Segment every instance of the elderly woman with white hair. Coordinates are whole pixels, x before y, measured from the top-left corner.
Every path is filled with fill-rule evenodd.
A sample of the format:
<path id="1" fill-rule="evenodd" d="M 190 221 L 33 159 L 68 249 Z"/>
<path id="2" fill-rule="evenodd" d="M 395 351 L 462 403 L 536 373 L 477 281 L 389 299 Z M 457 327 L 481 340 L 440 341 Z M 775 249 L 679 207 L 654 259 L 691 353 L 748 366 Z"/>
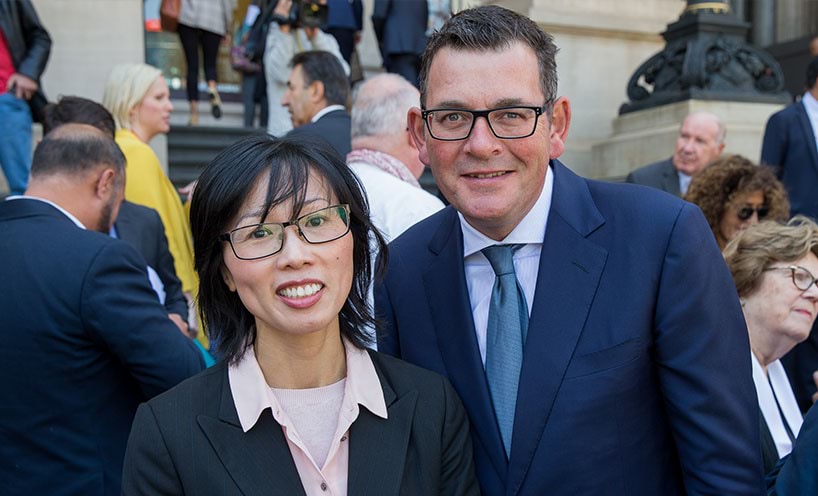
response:
<path id="1" fill-rule="evenodd" d="M 113 116 L 117 126 L 116 141 L 127 159 L 127 175 L 125 199 L 155 209 L 161 217 L 177 274 L 182 283 L 183 290 L 188 297 L 195 293 L 197 284 L 193 268 L 193 248 L 188 217 L 173 185 L 162 169 L 158 158 L 147 143 L 157 135 L 168 132 L 170 128 L 169 119 L 173 109 L 168 87 L 159 69 L 145 64 L 127 64 L 116 66 L 110 74 L 104 90 L 103 104 Z"/>
<path id="2" fill-rule="evenodd" d="M 788 223 L 766 222 L 751 226 L 737 235 L 725 248 L 724 256 L 733 276 L 741 303 L 749 335 L 754 381 L 759 402 L 761 435 L 761 450 L 765 472 L 770 472 L 781 457 L 789 454 L 802 426 L 803 419 L 780 358 L 807 338 L 818 313 L 818 288 L 815 283 L 818 272 L 818 225 L 805 217 L 797 216 Z"/>

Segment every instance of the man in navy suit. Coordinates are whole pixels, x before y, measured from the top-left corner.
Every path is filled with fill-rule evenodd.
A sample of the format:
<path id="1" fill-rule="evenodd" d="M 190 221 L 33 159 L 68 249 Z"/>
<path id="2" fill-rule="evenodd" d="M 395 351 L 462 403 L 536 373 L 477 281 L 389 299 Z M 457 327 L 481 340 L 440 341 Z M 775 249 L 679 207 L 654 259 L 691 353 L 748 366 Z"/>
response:
<path id="1" fill-rule="evenodd" d="M 82 124 L 65 124 L 47 134 L 34 153 L 27 193 L 0 202 L 0 314 L 0 376 L 4 377 L 4 400 L 0 406 L 0 494 L 119 495 L 126 442 L 137 406 L 204 368 L 199 350 L 172 322 L 149 285 L 144 261 L 130 245 L 107 235 L 124 195 L 125 158 L 112 139 L 94 127 Z"/>
<path id="2" fill-rule="evenodd" d="M 567 98 L 558 98 L 554 42 L 532 20 L 502 8 L 488 5 L 457 13 L 432 38 L 425 54 L 420 109 L 409 110 L 409 126 L 418 145 L 421 160 L 429 166 L 451 206 L 415 225 L 390 245 L 386 278 L 375 290 L 376 312 L 386 325 L 378 339 L 379 349 L 448 376 L 469 413 L 478 478 L 484 495 L 595 495 L 758 494 L 763 490 L 757 406 L 752 377 L 748 338 L 735 288 L 704 217 L 695 206 L 651 188 L 587 180 L 574 174 L 556 159 L 563 152 L 572 113 Z M 509 274 L 516 274 L 516 308 L 503 308 Z M 513 255 L 513 268 L 494 268 L 498 249 Z M 522 351 L 496 357 L 517 341 Z M 517 402 L 508 416 L 508 400 Z M 493 380 L 500 371 L 507 382 Z M 517 365 L 516 378 L 507 372 Z"/>
<path id="3" fill-rule="evenodd" d="M 806 84 L 807 90 L 799 101 L 772 115 L 767 123 L 762 147 L 761 158 L 762 163 L 778 167 L 778 175 L 788 190 L 792 215 L 802 214 L 818 220 L 818 148 L 818 83 L 818 56 L 808 64 L 806 75 Z"/>
<path id="4" fill-rule="evenodd" d="M 318 50 L 298 53 L 292 58 L 291 65 L 292 69 L 287 82 L 287 90 L 282 99 L 281 103 L 290 114 L 294 129 L 289 133 L 316 136 L 325 140 L 337 151 L 341 159 L 345 160 L 346 155 L 351 151 L 351 118 L 345 107 L 350 93 L 349 83 L 342 65 L 332 53 Z"/>
<path id="5" fill-rule="evenodd" d="M 371 18 L 375 34 L 378 41 L 384 67 L 387 72 L 399 74 L 412 83 L 417 86 L 421 62 L 421 57 L 428 41 L 427 32 L 429 20 L 428 2 L 424 0 L 375 0 Z"/>

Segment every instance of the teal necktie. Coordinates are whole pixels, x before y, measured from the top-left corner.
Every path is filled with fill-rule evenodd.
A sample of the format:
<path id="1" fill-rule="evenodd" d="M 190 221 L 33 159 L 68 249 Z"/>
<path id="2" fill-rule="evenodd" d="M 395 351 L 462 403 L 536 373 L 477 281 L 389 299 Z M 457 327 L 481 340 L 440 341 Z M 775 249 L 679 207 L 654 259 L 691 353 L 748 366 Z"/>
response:
<path id="1" fill-rule="evenodd" d="M 481 250 L 492 266 L 496 276 L 492 291 L 489 309 L 486 342 L 486 372 L 494 408 L 507 457 L 510 457 L 511 445 L 518 387 L 523 355 L 523 347 L 528 325 L 528 311 L 525 296 L 517 280 L 513 263 L 513 252 L 524 245 L 495 245 Z"/>

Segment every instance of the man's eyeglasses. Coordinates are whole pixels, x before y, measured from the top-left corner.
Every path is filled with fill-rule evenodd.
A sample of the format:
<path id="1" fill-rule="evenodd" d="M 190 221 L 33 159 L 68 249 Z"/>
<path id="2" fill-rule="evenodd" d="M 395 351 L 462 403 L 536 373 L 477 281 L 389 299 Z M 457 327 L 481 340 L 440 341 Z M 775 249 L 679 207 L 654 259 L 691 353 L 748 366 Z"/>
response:
<path id="1" fill-rule="evenodd" d="M 350 226 L 350 213 L 348 204 L 342 204 L 328 207 L 306 214 L 293 221 L 281 223 L 260 223 L 239 227 L 219 236 L 220 241 L 228 241 L 236 257 L 243 260 L 253 260 L 267 257 L 279 252 L 283 246 L 285 228 L 289 226 L 295 226 L 300 236 L 307 242 L 311 244 L 319 244 L 329 242 L 341 238 L 349 232 Z"/>
<path id="2" fill-rule="evenodd" d="M 506 139 L 517 139 L 529 137 L 535 132 L 539 116 L 543 114 L 548 107 L 548 103 L 540 107 L 530 106 L 512 106 L 486 110 L 448 109 L 438 109 L 422 110 L 421 114 L 425 122 L 430 135 L 435 139 L 445 141 L 456 141 L 468 138 L 478 117 L 485 117 L 490 129 L 497 138 Z"/>
<path id="3" fill-rule="evenodd" d="M 758 220 L 764 219 L 769 213 L 769 206 L 763 206 L 755 208 L 748 206 L 744 206 L 739 209 L 736 213 L 739 220 L 743 221 L 747 220 L 752 216 L 754 212 L 757 213 Z"/>
<path id="4" fill-rule="evenodd" d="M 807 291 L 814 284 L 818 284 L 814 275 L 807 269 L 803 267 L 791 265 L 792 266 L 780 267 L 771 267 L 764 269 L 765 271 L 776 270 L 787 270 L 791 271 L 792 281 L 796 288 L 802 291 Z"/>

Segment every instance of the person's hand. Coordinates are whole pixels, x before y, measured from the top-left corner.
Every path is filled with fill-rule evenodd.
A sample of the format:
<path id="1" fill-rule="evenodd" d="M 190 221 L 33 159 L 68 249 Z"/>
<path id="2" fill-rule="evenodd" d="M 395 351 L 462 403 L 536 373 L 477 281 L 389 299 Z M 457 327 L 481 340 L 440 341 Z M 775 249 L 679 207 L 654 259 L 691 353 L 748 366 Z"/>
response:
<path id="1" fill-rule="evenodd" d="M 39 88 L 38 83 L 34 80 L 26 76 L 19 73 L 14 73 L 7 79 L 7 87 L 9 90 L 13 89 L 16 97 L 21 99 L 30 100 Z"/>
<path id="2" fill-rule="evenodd" d="M 198 180 L 195 180 L 182 187 L 177 189 L 178 193 L 185 196 L 185 202 L 191 201 L 194 190 Z"/>
<path id="3" fill-rule="evenodd" d="M 360 31 L 356 31 L 353 36 L 353 39 L 354 45 L 358 45 L 360 42 L 362 38 L 362 32 Z"/>
<path id="4" fill-rule="evenodd" d="M 194 337 L 189 334 L 188 325 L 180 315 L 175 313 L 168 314 L 169 319 L 173 322 L 186 337 L 192 338 Z"/>

